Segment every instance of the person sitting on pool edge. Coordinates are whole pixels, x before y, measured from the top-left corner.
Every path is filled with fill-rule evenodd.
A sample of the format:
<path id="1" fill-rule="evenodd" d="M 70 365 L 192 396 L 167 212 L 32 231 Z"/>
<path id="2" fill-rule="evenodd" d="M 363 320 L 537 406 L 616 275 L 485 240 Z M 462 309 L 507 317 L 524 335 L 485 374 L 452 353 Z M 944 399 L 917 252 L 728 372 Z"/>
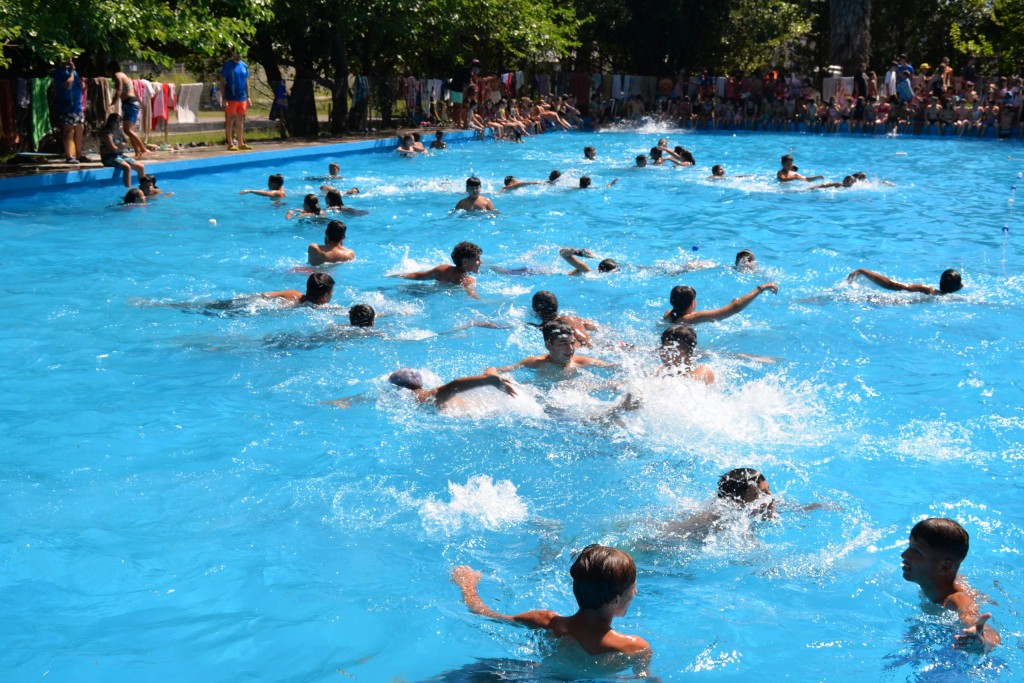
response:
<path id="1" fill-rule="evenodd" d="M 976 593 L 965 584 L 958 580 L 958 571 L 969 550 L 969 535 L 958 522 L 946 518 L 929 518 L 917 523 L 911 530 L 907 549 L 901 554 L 903 579 L 918 584 L 928 601 L 945 609 L 956 611 L 964 627 L 960 633 L 954 637 L 954 648 L 975 651 L 989 651 L 1001 643 L 1001 638 L 998 632 L 986 623 L 991 617 L 991 613 L 979 614 Z"/>
<path id="2" fill-rule="evenodd" d="M 279 298 L 297 305 L 323 305 L 329 303 L 333 295 L 333 290 L 335 282 L 329 274 L 317 272 L 308 276 L 305 294 L 297 290 L 285 290 L 261 293 L 260 296 L 267 298 Z"/>
<path id="3" fill-rule="evenodd" d="M 614 618 L 625 616 L 636 593 L 636 566 L 630 555 L 618 549 L 592 544 L 583 549 L 572 565 L 570 572 L 573 582 L 573 593 L 578 605 L 578 612 L 566 618 L 551 610 L 533 610 L 513 615 L 502 614 L 488 607 L 480 597 L 477 588 L 482 575 L 467 566 L 456 566 L 452 572 L 452 580 L 460 589 L 463 600 L 471 612 L 489 618 L 509 621 L 532 628 L 546 630 L 557 638 L 568 638 L 575 642 L 590 656 L 620 654 L 637 657 L 650 657 L 650 645 L 642 637 L 620 634 L 610 627 Z"/>
<path id="4" fill-rule="evenodd" d="M 960 273 L 953 269 L 948 269 L 940 275 L 939 290 L 923 284 L 906 284 L 898 282 L 876 272 L 861 268 L 850 273 L 847 277 L 847 281 L 851 282 L 861 275 L 873 283 L 885 289 L 896 291 L 906 291 L 931 295 L 944 295 L 959 291 L 963 287 Z"/>
<path id="5" fill-rule="evenodd" d="M 343 246 L 347 231 L 347 227 L 342 221 L 332 220 L 326 227 L 323 245 L 313 243 L 308 246 L 308 261 L 310 265 L 316 266 L 328 263 L 343 263 L 355 259 L 355 254 L 353 250 Z"/>
<path id="6" fill-rule="evenodd" d="M 268 177 L 268 189 L 264 190 L 254 189 L 244 189 L 240 191 L 240 195 L 253 194 L 276 199 L 281 199 L 286 197 L 286 192 L 283 187 L 284 183 L 284 177 L 280 174 L 274 174 Z"/>
<path id="7" fill-rule="evenodd" d="M 541 325 L 535 325 L 539 327 L 552 320 L 560 320 L 570 325 L 574 331 L 578 346 L 589 346 L 590 340 L 589 332 L 598 329 L 597 325 L 591 321 L 573 315 L 559 314 L 559 304 L 557 298 L 553 292 L 543 290 L 535 293 L 532 298 L 532 308 L 541 321 Z"/>
<path id="8" fill-rule="evenodd" d="M 671 308 L 664 314 L 663 319 L 674 324 L 682 322 L 692 325 L 707 322 L 711 322 L 724 320 L 742 311 L 756 298 L 765 291 L 770 291 L 777 295 L 778 287 L 773 282 L 760 285 L 747 294 L 732 300 L 729 304 L 720 308 L 696 311 L 696 293 L 693 288 L 683 285 L 676 286 L 671 290 L 670 297 Z"/>
<path id="9" fill-rule="evenodd" d="M 479 272 L 482 252 L 481 248 L 473 243 L 464 241 L 457 244 L 450 255 L 455 266 L 442 264 L 426 271 L 398 274 L 397 277 L 415 280 L 434 280 L 445 283 L 461 285 L 472 298 L 479 298 L 475 289 L 476 279 L 470 274 Z"/>
<path id="10" fill-rule="evenodd" d="M 488 368 L 500 372 L 511 372 L 523 367 L 535 370 L 548 369 L 566 370 L 589 366 L 600 367 L 613 367 L 611 363 L 595 358 L 583 356 L 575 353 L 576 347 L 576 336 L 574 328 L 568 323 L 558 319 L 554 319 L 545 323 L 540 326 L 546 348 L 549 353 L 528 357 L 513 364 L 494 369 Z"/>
<path id="11" fill-rule="evenodd" d="M 434 405 L 440 410 L 446 407 L 455 407 L 453 401 L 459 394 L 476 388 L 488 386 L 496 388 L 511 396 L 516 396 L 516 391 L 512 382 L 499 376 L 493 372 L 486 372 L 480 375 L 458 378 L 433 389 L 423 389 L 423 378 L 420 372 L 411 368 L 402 368 L 389 375 L 389 382 L 397 386 L 411 390 L 419 403 L 424 404 L 429 403 Z"/>
<path id="12" fill-rule="evenodd" d="M 580 275 L 592 272 L 592 269 L 584 262 L 579 258 L 598 258 L 591 250 L 586 249 L 560 248 L 560 256 L 575 268 L 568 275 Z M 601 261 L 598 265 L 598 273 L 614 272 L 619 270 L 619 264 L 613 259 L 608 258 Z"/>
<path id="13" fill-rule="evenodd" d="M 715 377 L 713 370 L 707 365 L 694 364 L 692 359 L 697 343 L 697 333 L 689 324 L 674 325 L 663 331 L 659 351 L 663 364 L 658 372 L 662 375 L 679 375 L 700 381 L 707 385 L 714 383 Z"/>
<path id="14" fill-rule="evenodd" d="M 781 157 L 781 163 L 782 167 L 777 173 L 777 179 L 781 182 L 789 182 L 797 180 L 809 182 L 817 180 L 821 180 L 825 177 L 821 175 L 816 176 L 806 177 L 798 173 L 797 169 L 794 165 L 794 160 L 792 156 L 788 154 Z"/>
<path id="15" fill-rule="evenodd" d="M 481 195 L 481 182 L 479 178 L 472 176 L 466 179 L 466 192 L 470 195 L 459 201 L 454 210 L 473 211 L 496 211 L 491 200 Z"/>

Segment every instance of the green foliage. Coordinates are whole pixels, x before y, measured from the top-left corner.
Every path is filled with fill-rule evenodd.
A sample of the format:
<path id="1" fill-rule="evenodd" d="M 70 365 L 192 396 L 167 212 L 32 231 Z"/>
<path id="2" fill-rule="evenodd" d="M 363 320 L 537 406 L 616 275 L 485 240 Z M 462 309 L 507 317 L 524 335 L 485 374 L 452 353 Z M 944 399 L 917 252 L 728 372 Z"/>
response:
<path id="1" fill-rule="evenodd" d="M 80 0 L 74 3 L 66 2 L 37 3 L 30 0 L 3 0 L 4 28 L 0 28 L 0 58 L 6 66 L 14 62 L 28 72 L 73 56 L 86 55 L 95 65 L 108 58 L 145 60 L 161 66 L 172 66 L 183 54 L 222 55 L 234 46 L 242 45 L 254 32 L 256 22 L 268 16 L 269 0 L 216 0 L 212 2 L 181 4 L 164 0 L 133 2 L 125 0 Z"/>
<path id="2" fill-rule="evenodd" d="M 734 0 L 731 6 L 727 30 L 721 36 L 723 49 L 720 64 L 730 72 L 736 71 L 751 72 L 790 62 L 790 57 L 812 26 L 814 15 L 798 4 L 784 0 Z"/>

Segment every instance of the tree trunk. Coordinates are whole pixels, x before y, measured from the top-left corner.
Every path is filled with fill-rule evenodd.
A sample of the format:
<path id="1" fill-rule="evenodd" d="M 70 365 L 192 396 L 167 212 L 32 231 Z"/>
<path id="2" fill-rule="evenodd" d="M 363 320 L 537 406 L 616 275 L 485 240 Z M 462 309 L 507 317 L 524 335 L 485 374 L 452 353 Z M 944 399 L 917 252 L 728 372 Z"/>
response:
<path id="1" fill-rule="evenodd" d="M 829 14 L 830 24 L 830 64 L 842 66 L 844 74 L 852 75 L 861 64 L 868 64 L 871 52 L 871 37 L 870 33 L 871 15 L 871 0 L 830 0 Z"/>
<path id="2" fill-rule="evenodd" d="M 290 36 L 292 51 L 295 61 L 295 80 L 289 98 L 289 128 L 295 137 L 317 137 L 319 133 L 319 125 L 315 99 L 314 81 L 316 74 L 313 65 L 313 59 L 308 46 L 308 39 L 302 31 L 294 31 Z"/>
<path id="3" fill-rule="evenodd" d="M 332 96 L 332 107 L 330 123 L 330 134 L 337 135 L 348 132 L 348 60 L 346 40 L 341 26 L 335 23 L 332 28 L 330 41 L 332 74 L 334 84 Z"/>

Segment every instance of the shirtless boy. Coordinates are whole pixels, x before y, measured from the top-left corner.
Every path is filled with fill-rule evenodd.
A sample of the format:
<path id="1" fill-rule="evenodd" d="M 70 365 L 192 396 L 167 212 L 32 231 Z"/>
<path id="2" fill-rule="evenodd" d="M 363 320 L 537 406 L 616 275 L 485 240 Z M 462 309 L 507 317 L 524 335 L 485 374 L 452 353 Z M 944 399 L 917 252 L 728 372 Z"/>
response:
<path id="1" fill-rule="evenodd" d="M 111 108 L 121 99 L 121 111 L 123 130 L 127 136 L 135 152 L 135 158 L 140 161 L 146 154 L 148 150 L 141 138 L 135 130 L 141 110 L 141 103 L 135 91 L 133 81 L 122 70 L 118 61 L 110 61 L 107 66 L 108 73 L 112 78 L 111 89 L 113 93 L 110 104 Z"/>
<path id="2" fill-rule="evenodd" d="M 688 377 L 702 382 L 707 385 L 714 383 L 715 379 L 714 373 L 710 366 L 694 364 L 692 360 L 697 341 L 696 331 L 689 325 L 682 324 L 670 327 L 662 333 L 659 354 L 664 365 L 658 370 L 660 375 L 674 375 Z"/>
<path id="3" fill-rule="evenodd" d="M 496 388 L 511 396 L 515 396 L 516 392 L 513 384 L 508 379 L 503 378 L 492 372 L 474 376 L 458 378 L 433 389 L 423 389 L 423 380 L 420 372 L 411 368 L 403 368 L 391 374 L 388 381 L 400 387 L 410 389 L 419 403 L 424 404 L 434 404 L 439 410 L 459 405 L 458 395 L 475 388 L 489 386 Z"/>
<path id="4" fill-rule="evenodd" d="M 469 295 L 474 298 L 479 298 L 475 289 L 476 279 L 470 274 L 479 272 L 482 252 L 480 247 L 470 242 L 463 241 L 456 245 L 451 254 L 454 265 L 441 264 L 427 271 L 400 274 L 396 277 L 415 280 L 434 280 L 445 283 L 462 285 Z"/>
<path id="5" fill-rule="evenodd" d="M 674 324 L 681 323 L 694 324 L 724 320 L 742 311 L 764 291 L 778 292 L 778 287 L 773 283 L 766 283 L 759 286 L 747 294 L 733 300 L 727 305 L 720 308 L 696 311 L 696 292 L 691 287 L 682 285 L 674 287 L 670 294 L 670 302 L 672 306 L 663 316 L 664 320 Z"/>
<path id="6" fill-rule="evenodd" d="M 928 601 L 945 609 L 956 611 L 964 628 L 954 638 L 954 648 L 975 651 L 989 651 L 1002 642 L 999 633 L 986 623 L 991 617 L 991 613 L 979 614 L 975 592 L 959 580 L 958 571 L 969 550 L 969 535 L 957 521 L 944 518 L 930 518 L 917 523 L 911 531 L 907 549 L 901 554 L 903 578 L 907 581 L 918 584 Z"/>
<path id="7" fill-rule="evenodd" d="M 579 346 L 590 345 L 590 336 L 589 332 L 597 329 L 597 325 L 593 322 L 573 315 L 559 314 L 559 304 L 557 298 L 553 292 L 545 290 L 536 292 L 532 299 L 532 308 L 543 324 L 555 320 L 560 320 L 569 324 L 575 333 L 576 341 Z"/>
<path id="8" fill-rule="evenodd" d="M 544 181 L 521 181 L 511 175 L 504 177 L 503 188 L 499 191 L 503 192 L 510 191 L 528 186 L 545 184 Z"/>
<path id="9" fill-rule="evenodd" d="M 343 246 L 347 231 L 347 227 L 342 221 L 334 220 L 327 224 L 323 245 L 313 243 L 308 246 L 308 261 L 310 265 L 316 266 L 328 263 L 341 263 L 351 261 L 356 257 L 354 251 Z"/>
<path id="10" fill-rule="evenodd" d="M 876 272 L 861 268 L 848 274 L 847 281 L 851 282 L 861 275 L 873 283 L 885 289 L 896 291 L 906 291 L 931 295 L 943 295 L 959 291 L 963 287 L 960 273 L 955 270 L 949 268 L 940 275 L 939 290 L 923 284 L 906 284 L 898 282 Z"/>
<path id="11" fill-rule="evenodd" d="M 481 181 L 476 176 L 471 176 L 466 181 L 466 191 L 469 196 L 459 201 L 454 210 L 473 211 L 493 211 L 495 210 L 491 200 L 481 195 Z"/>
<path id="12" fill-rule="evenodd" d="M 591 250 L 586 249 L 560 248 L 560 256 L 575 268 L 568 275 L 580 275 L 592 272 L 591 267 L 580 259 L 582 258 L 598 258 Z M 613 259 L 608 258 L 601 261 L 598 265 L 598 273 L 614 272 L 619 269 L 618 263 Z"/>
<path id="13" fill-rule="evenodd" d="M 545 323 L 540 327 L 548 353 L 529 357 L 513 364 L 497 368 L 497 372 L 511 372 L 520 368 L 527 368 L 536 370 L 545 369 L 566 370 L 589 366 L 598 367 L 612 367 L 612 364 L 602 360 L 576 354 L 576 332 L 570 324 L 559 319 L 555 319 Z"/>
<path id="14" fill-rule="evenodd" d="M 332 297 L 335 283 L 332 277 L 326 273 L 318 272 L 308 276 L 305 294 L 297 290 L 284 290 L 260 293 L 263 298 L 279 298 L 297 305 L 321 305 L 329 303 Z"/>
<path id="15" fill-rule="evenodd" d="M 479 596 L 477 587 L 482 574 L 466 566 L 454 567 L 452 579 L 460 588 L 464 602 L 473 613 L 489 618 L 507 621 L 537 629 L 544 629 L 557 638 L 568 638 L 575 642 L 590 656 L 613 654 L 650 657 L 650 646 L 642 637 L 619 634 L 610 627 L 614 618 L 625 616 L 636 593 L 636 568 L 631 556 L 618 549 L 593 544 L 584 548 L 571 567 L 570 574 L 573 580 L 573 592 L 578 604 L 577 613 L 567 617 L 550 610 L 534 610 L 512 615 L 501 614 L 488 607 Z"/>
<path id="16" fill-rule="evenodd" d="M 806 177 L 798 173 L 794 165 L 794 160 L 792 156 L 787 154 L 781 158 L 781 163 L 782 167 L 777 173 L 777 179 L 781 182 L 789 182 L 798 180 L 810 182 L 817 180 L 821 180 L 825 177 L 821 175 L 816 176 Z"/>
<path id="17" fill-rule="evenodd" d="M 255 194 L 261 196 L 277 199 L 281 199 L 286 197 L 286 192 L 283 187 L 284 183 L 284 177 L 280 174 L 274 174 L 268 177 L 268 187 L 266 190 L 254 189 L 245 189 L 240 191 L 240 195 L 251 194 Z"/>

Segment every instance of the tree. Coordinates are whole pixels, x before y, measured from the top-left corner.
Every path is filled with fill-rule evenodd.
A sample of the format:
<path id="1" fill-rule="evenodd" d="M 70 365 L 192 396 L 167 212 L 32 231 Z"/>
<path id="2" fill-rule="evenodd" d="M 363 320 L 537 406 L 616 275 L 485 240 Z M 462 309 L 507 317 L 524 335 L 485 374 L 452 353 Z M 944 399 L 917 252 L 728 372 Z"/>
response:
<path id="1" fill-rule="evenodd" d="M 867 64 L 871 55 L 871 17 L 872 7 L 871 0 L 830 0 L 829 8 L 830 28 L 830 44 L 829 63 L 842 67 L 844 73 L 851 74 L 858 69 L 861 64 Z"/>

